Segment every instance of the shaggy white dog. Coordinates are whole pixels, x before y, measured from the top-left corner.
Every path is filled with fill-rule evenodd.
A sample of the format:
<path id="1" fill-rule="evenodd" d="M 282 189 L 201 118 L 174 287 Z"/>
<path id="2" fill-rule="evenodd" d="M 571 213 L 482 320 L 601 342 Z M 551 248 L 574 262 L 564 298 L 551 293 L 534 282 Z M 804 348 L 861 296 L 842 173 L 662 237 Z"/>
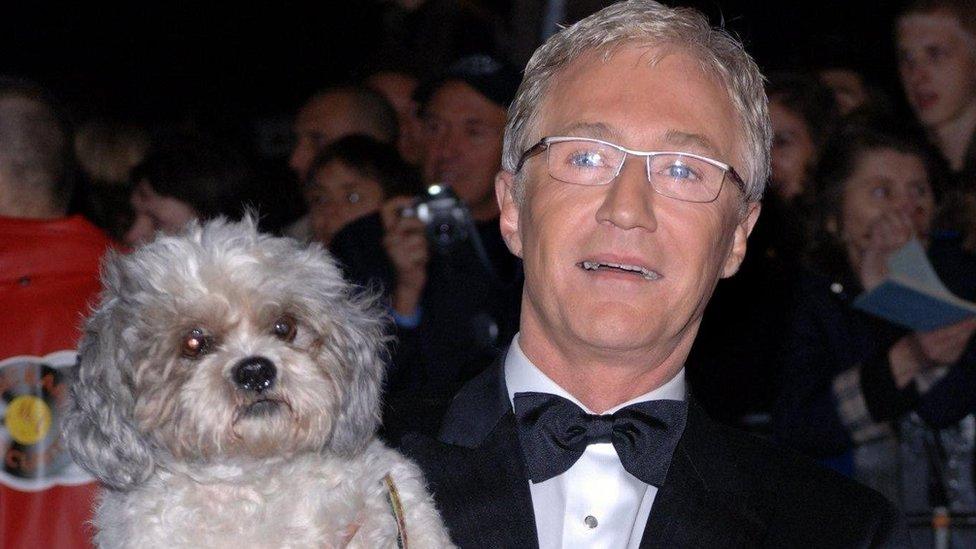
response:
<path id="1" fill-rule="evenodd" d="M 416 466 L 375 439 L 383 370 L 382 315 L 370 299 L 356 296 L 321 246 L 302 247 L 296 241 L 259 234 L 252 219 L 237 224 L 218 220 L 203 226 L 193 225 L 181 236 L 164 236 L 128 255 L 112 255 L 103 266 L 104 289 L 99 305 L 85 325 L 78 378 L 72 388 L 72 403 L 64 431 L 75 459 L 107 485 L 95 517 L 96 543 L 103 547 L 448 547 L 452 545 Z"/>

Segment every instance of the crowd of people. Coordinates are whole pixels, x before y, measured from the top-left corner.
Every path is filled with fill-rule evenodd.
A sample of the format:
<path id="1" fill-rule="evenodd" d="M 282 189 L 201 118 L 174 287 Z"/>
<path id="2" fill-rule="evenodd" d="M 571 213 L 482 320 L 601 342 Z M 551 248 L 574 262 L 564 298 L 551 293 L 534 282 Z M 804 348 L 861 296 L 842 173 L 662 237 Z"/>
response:
<path id="1" fill-rule="evenodd" d="M 49 353 L 73 348 L 75 332 L 63 333 L 95 296 L 98 256 L 124 252 L 163 233 L 177 233 L 189 222 L 258 212 L 264 229 L 324 246 L 361 291 L 381 294 L 389 316 L 390 343 L 382 434 L 395 445 L 407 431 L 434 434 L 459 388 L 504 356 L 518 329 L 526 273 L 503 236 L 502 169 L 515 173 L 527 158 L 503 158 L 507 113 L 520 86 L 522 70 L 496 56 L 478 53 L 418 72 L 402 67 L 382 67 L 361 78 L 322 89 L 295 110 L 293 147 L 287 163 L 302 198 L 296 205 L 285 189 L 269 190 L 242 152 L 197 130 L 175 127 L 153 132 L 124 121 L 94 120 L 70 129 L 58 102 L 32 81 L 0 78 L 0 301 L 12 315 L 0 358 L 33 356 L 40 364 Z M 913 331 L 855 308 L 854 299 L 884 282 L 892 255 L 915 240 L 922 246 L 941 281 L 959 298 L 976 301 L 976 5 L 960 0 L 916 0 L 901 9 L 894 28 L 900 81 L 914 120 L 897 114 L 892 100 L 854 68 L 833 66 L 770 73 L 766 85 L 772 129 L 771 171 L 745 259 L 737 273 L 719 282 L 684 366 L 689 394 L 714 418 L 800 452 L 883 493 L 912 520 L 914 541 L 926 540 L 933 508 L 976 519 L 976 318 L 928 331 Z M 0 529 L 25 518 L 9 505 L 0 505 Z M 954 543 L 976 544 L 976 529 L 960 528 Z M 553 178 L 553 143 L 544 150 Z M 77 515 L 64 496 L 65 515 Z M 28 479 L 37 473 L 5 470 Z M 571 218 L 560 231 L 574 231 Z"/>

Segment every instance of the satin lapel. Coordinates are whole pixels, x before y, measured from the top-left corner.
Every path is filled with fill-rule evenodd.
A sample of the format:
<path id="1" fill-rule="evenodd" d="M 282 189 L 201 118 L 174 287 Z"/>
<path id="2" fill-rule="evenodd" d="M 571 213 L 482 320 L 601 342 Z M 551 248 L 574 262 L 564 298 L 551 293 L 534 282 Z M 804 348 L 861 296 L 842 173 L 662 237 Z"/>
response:
<path id="1" fill-rule="evenodd" d="M 666 481 L 657 494 L 639 547 L 646 548 L 702 547 L 760 547 L 766 531 L 765 524 L 748 509 L 738 503 L 721 485 L 721 475 L 714 475 L 715 469 L 723 467 L 722 459 L 716 460 L 721 453 L 702 452 L 701 448 L 708 448 L 708 420 L 700 409 L 691 404 L 688 423 L 674 454 Z"/>
<path id="2" fill-rule="evenodd" d="M 455 399 L 446 415 L 438 441 L 426 440 L 420 445 L 412 442 L 414 457 L 422 464 L 442 514 L 455 542 L 462 547 L 537 548 L 538 544 L 530 490 L 515 429 L 515 421 L 508 398 L 501 366 L 499 362 L 466 385 Z"/>

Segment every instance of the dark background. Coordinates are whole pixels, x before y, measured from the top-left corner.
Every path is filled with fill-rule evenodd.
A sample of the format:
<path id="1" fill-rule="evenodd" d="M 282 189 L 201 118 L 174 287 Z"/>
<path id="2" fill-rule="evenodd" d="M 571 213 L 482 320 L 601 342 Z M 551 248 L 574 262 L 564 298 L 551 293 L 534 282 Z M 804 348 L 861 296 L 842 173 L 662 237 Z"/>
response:
<path id="1" fill-rule="evenodd" d="M 234 137 L 253 146 L 260 156 L 280 158 L 287 153 L 290 116 L 314 89 L 348 78 L 378 56 L 377 47 L 382 30 L 379 15 L 385 3 L 380 0 L 324 1 L 312 7 L 298 3 L 241 3 L 221 8 L 135 2 L 124 5 L 93 3 L 67 5 L 39 2 L 5 7 L 0 19 L 0 74 L 14 74 L 38 80 L 64 102 L 76 122 L 100 114 L 153 126 L 188 119 L 214 133 Z M 691 5 L 705 12 L 716 25 L 722 24 L 744 41 L 765 71 L 801 66 L 827 58 L 846 57 L 899 102 L 891 33 L 894 8 L 891 3 L 870 4 L 837 0 L 811 1 L 714 0 L 675 2 L 671 5 Z"/>

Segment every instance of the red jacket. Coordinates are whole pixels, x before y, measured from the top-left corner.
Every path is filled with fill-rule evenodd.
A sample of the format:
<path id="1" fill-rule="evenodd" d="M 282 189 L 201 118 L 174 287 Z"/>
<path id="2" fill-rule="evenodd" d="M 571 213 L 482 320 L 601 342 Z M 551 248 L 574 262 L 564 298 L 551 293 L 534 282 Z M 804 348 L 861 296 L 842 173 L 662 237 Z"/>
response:
<path id="1" fill-rule="evenodd" d="M 92 507 L 97 486 L 89 475 L 72 463 L 58 436 L 67 390 L 66 368 L 74 364 L 82 319 L 88 312 L 99 290 L 99 261 L 111 244 L 108 238 L 81 216 L 50 220 L 0 218 L 0 388 L 0 459 L 0 546 L 21 548 L 90 547 Z"/>

